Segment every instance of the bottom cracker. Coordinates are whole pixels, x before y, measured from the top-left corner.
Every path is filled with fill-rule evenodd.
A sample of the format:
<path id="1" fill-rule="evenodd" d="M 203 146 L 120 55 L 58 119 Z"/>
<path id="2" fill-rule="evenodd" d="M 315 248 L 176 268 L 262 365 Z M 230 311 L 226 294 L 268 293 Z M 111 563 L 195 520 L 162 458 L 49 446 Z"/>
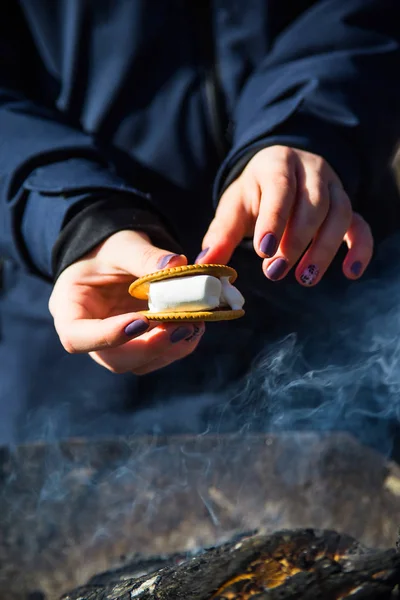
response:
<path id="1" fill-rule="evenodd" d="M 215 311 L 207 311 L 191 312 L 173 313 L 169 312 L 161 313 L 152 313 L 149 311 L 140 311 L 140 314 L 142 314 L 151 321 L 166 321 L 171 322 L 192 321 L 217 321 L 232 320 L 240 318 L 245 314 L 245 310 L 219 310 Z"/>

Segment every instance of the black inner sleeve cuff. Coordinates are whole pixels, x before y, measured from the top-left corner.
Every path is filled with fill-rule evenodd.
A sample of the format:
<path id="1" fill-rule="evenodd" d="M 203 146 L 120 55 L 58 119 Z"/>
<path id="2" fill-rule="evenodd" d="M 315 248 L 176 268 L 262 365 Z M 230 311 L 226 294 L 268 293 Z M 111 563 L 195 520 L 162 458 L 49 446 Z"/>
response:
<path id="1" fill-rule="evenodd" d="M 286 121 L 265 137 L 255 140 L 231 166 L 226 168 L 226 172 L 222 176 L 216 194 L 219 199 L 227 188 L 241 173 L 251 159 L 262 149 L 276 145 L 282 145 L 310 152 L 324 158 L 337 174 L 350 198 L 354 203 L 358 195 L 358 190 L 360 182 L 360 174 L 365 160 L 355 152 L 354 148 L 357 148 L 357 132 L 355 128 L 340 126 L 334 124 L 304 113 L 299 110 Z"/>
<path id="2" fill-rule="evenodd" d="M 57 279 L 63 270 L 81 258 L 113 234 L 123 230 L 140 231 L 148 235 L 154 245 L 174 253 L 182 254 L 183 250 L 177 241 L 167 230 L 160 217 L 150 211 L 132 206 L 132 197 L 113 197 L 97 201 L 84 208 L 71 218 L 58 237 L 52 251 L 52 267 L 55 280 Z"/>

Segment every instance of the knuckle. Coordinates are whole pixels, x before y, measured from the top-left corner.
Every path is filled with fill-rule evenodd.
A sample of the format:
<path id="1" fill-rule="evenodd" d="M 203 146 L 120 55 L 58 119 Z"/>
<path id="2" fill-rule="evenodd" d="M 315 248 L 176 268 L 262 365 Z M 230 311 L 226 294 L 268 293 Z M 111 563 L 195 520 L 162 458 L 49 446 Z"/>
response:
<path id="1" fill-rule="evenodd" d="M 313 160 L 314 158 L 314 162 L 313 166 L 315 171 L 318 175 L 322 177 L 325 174 L 327 165 L 326 161 L 320 156 L 318 155 L 314 155 Z"/>
<path id="2" fill-rule="evenodd" d="M 352 220 L 353 213 L 352 212 L 352 208 L 349 200 L 348 200 L 345 195 L 344 200 L 337 204 L 336 209 L 337 217 L 342 221 L 348 226 L 349 226 Z"/>
<path id="3" fill-rule="evenodd" d="M 291 163 L 295 160 L 296 156 L 296 155 L 294 151 L 291 147 L 287 146 L 278 146 L 277 149 L 279 153 L 279 157 L 283 162 L 292 164 Z"/>
<path id="4" fill-rule="evenodd" d="M 313 236 L 320 227 L 326 217 L 328 213 L 328 207 L 322 206 L 317 206 L 313 205 L 308 209 L 304 219 L 305 223 L 304 230 Z"/>
<path id="5" fill-rule="evenodd" d="M 215 248 L 221 249 L 225 248 L 229 248 L 239 240 L 241 236 L 240 235 L 241 232 L 229 231 L 231 232 L 224 232 L 219 234 L 217 239 L 215 242 Z"/>
<path id="6" fill-rule="evenodd" d="M 294 176 L 291 172 L 286 169 L 280 169 L 272 175 L 271 180 L 273 185 L 277 188 L 284 191 L 291 191 L 295 183 Z"/>
<path id="7" fill-rule="evenodd" d="M 374 240 L 371 228 L 369 224 L 365 222 L 364 223 L 364 235 L 366 239 L 366 242 L 372 250 L 374 246 Z"/>
<path id="8" fill-rule="evenodd" d="M 373 237 L 372 230 L 369 224 L 362 216 L 357 213 L 353 213 L 353 224 L 359 233 L 361 235 L 366 238 L 369 243 L 373 244 Z"/>
<path id="9" fill-rule="evenodd" d="M 283 231 L 287 225 L 288 217 L 284 210 L 277 209 L 273 211 L 272 211 L 269 217 L 270 222 L 272 223 L 273 229 L 275 229 L 275 227 L 277 231 Z M 262 228 L 265 229 L 265 227 Z"/>
<path id="10" fill-rule="evenodd" d="M 329 195 L 327 187 L 321 178 L 313 184 L 309 186 L 308 191 L 308 195 L 310 204 L 314 207 L 319 208 L 320 212 L 324 212 L 328 210 L 329 204 Z"/>
<path id="11" fill-rule="evenodd" d="M 210 224 L 208 228 L 207 233 L 203 241 L 208 246 L 214 239 L 219 241 L 223 237 L 227 237 L 223 228 L 222 222 L 223 220 L 219 213 L 218 217 L 213 219 Z"/>
<path id="12" fill-rule="evenodd" d="M 335 213 L 336 218 L 339 218 L 343 221 L 349 226 L 351 224 L 353 217 L 353 212 L 351 203 L 349 198 L 345 191 L 340 187 L 334 184 L 331 188 L 330 192 L 332 209 Z"/>
<path id="13" fill-rule="evenodd" d="M 156 252 L 154 247 L 149 245 L 150 246 L 145 247 L 141 252 L 142 263 L 145 265 L 150 264 L 148 265 L 152 265 L 152 263 L 156 262 L 157 258 L 157 252 Z M 155 267 L 150 267 L 153 268 Z"/>

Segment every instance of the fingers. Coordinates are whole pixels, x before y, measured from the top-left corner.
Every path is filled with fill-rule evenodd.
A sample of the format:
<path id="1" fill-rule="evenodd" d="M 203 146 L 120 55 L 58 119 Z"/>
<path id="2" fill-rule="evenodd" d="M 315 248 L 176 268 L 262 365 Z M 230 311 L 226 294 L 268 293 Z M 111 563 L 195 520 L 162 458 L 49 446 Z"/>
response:
<path id="1" fill-rule="evenodd" d="M 183 324 L 159 325 L 144 335 L 117 348 L 96 352 L 90 354 L 96 362 L 114 373 L 122 373 L 131 372 L 138 375 L 142 375 L 157 370 L 185 357 L 194 351 L 200 341 L 205 329 L 204 323 L 198 323 L 192 324 L 187 323 Z"/>
<path id="2" fill-rule="evenodd" d="M 174 324 L 152 326 L 143 315 L 133 313 L 102 319 L 78 319 L 74 321 L 62 321 L 56 322 L 56 328 L 61 342 L 66 351 L 73 354 L 87 352 L 100 364 L 115 373 L 123 373 L 131 371 L 139 374 L 143 374 L 167 365 L 191 353 L 197 346 L 205 330 L 204 324 Z"/>
<path id="3" fill-rule="evenodd" d="M 350 202 L 346 193 L 339 185 L 334 184 L 329 188 L 330 196 L 330 205 L 328 214 L 309 248 L 302 258 L 296 269 L 296 277 L 298 282 L 306 286 L 310 286 L 316 284 L 324 274 L 341 246 L 344 237 L 350 225 L 352 217 L 352 211 Z"/>
<path id="4" fill-rule="evenodd" d="M 88 352 L 95 361 L 114 373 L 123 373 L 131 371 L 140 374 L 154 370 L 178 360 L 191 353 L 197 346 L 205 330 L 204 323 L 196 324 L 187 323 L 181 324 L 152 324 L 142 315 L 138 313 L 132 313 L 101 319 L 81 318 L 82 314 L 86 314 L 86 310 L 76 304 L 69 304 L 69 319 L 55 319 L 55 326 L 61 342 L 66 351 L 73 354 Z"/>
<path id="5" fill-rule="evenodd" d="M 281 238 L 279 246 L 274 256 L 263 261 L 263 271 L 270 280 L 278 280 L 283 278 L 298 261 L 295 275 L 298 282 L 305 286 L 312 286 L 319 282 L 334 258 L 345 239 L 350 249 L 343 267 L 344 272 L 347 277 L 355 279 L 363 273 L 372 256 L 373 240 L 371 232 L 366 222 L 358 215 L 353 214 L 351 203 L 346 193 L 335 175 L 323 160 L 316 156 L 310 161 L 304 160 L 302 164 L 303 178 L 297 173 L 297 198 Z M 256 228 L 260 225 L 261 231 L 267 231 L 266 219 L 263 210 L 264 200 L 262 199 Z M 268 205 L 265 214 L 268 214 Z"/>
<path id="6" fill-rule="evenodd" d="M 296 154 L 289 148 L 284 148 L 276 158 L 271 157 L 268 161 L 260 178 L 261 198 L 254 234 L 254 249 L 261 258 L 274 256 L 277 250 L 295 204 L 297 188 L 296 169 Z"/>
<path id="7" fill-rule="evenodd" d="M 204 323 L 193 324 L 193 333 L 181 343 L 176 345 L 172 350 L 172 352 L 165 353 L 161 355 L 156 359 L 140 367 L 136 367 L 132 369 L 132 372 L 137 375 L 144 375 L 154 371 L 158 370 L 167 366 L 178 360 L 180 360 L 191 354 L 197 347 L 204 333 L 205 329 Z"/>
<path id="8" fill-rule="evenodd" d="M 324 160 L 316 161 L 302 163 L 301 170 L 297 175 L 297 196 L 288 219 L 276 253 L 272 258 L 264 260 L 263 269 L 266 276 L 272 280 L 282 279 L 295 264 L 303 254 L 321 227 L 327 217 L 328 213 L 333 207 L 328 182 L 323 172 Z M 346 198 L 340 198 L 337 211 L 335 206 L 335 213 L 333 219 L 344 214 L 348 207 L 348 218 L 351 214 L 351 208 Z M 339 226 L 343 227 L 342 239 L 350 221 L 343 222 L 341 218 Z M 261 209 L 260 211 L 260 228 L 266 230 L 265 226 L 261 219 Z M 340 202 L 344 202 L 342 211 Z"/>
<path id="9" fill-rule="evenodd" d="M 204 263 L 215 263 L 224 264 L 228 263 L 236 247 L 241 241 L 249 228 L 249 217 L 242 199 L 241 180 L 239 179 L 228 188 L 221 198 L 216 211 L 215 216 L 208 229 L 202 243 L 203 250 L 197 258 L 195 262 L 199 264 Z"/>
<path id="10" fill-rule="evenodd" d="M 350 249 L 343 266 L 343 271 L 347 277 L 355 279 L 363 273 L 372 256 L 373 241 L 370 229 L 361 216 L 353 214 L 351 203 L 336 174 L 324 159 L 309 152 L 277 146 L 260 150 L 251 160 L 240 176 L 227 190 L 222 197 L 214 219 L 203 241 L 203 250 L 195 261 L 201 263 L 228 262 L 235 248 L 245 236 L 253 234 L 253 242 L 256 253 L 263 258 L 263 269 L 266 277 L 273 281 L 283 279 L 297 262 L 296 279 L 303 285 L 310 286 L 318 282 L 326 271 L 344 240 Z"/>
<path id="11" fill-rule="evenodd" d="M 203 250 L 197 258 L 195 262 L 229 262 L 233 252 L 245 236 L 254 234 L 254 247 L 260 257 L 272 256 L 276 251 L 295 201 L 296 193 L 296 154 L 289 148 L 281 147 L 277 150 L 268 148 L 258 153 L 241 176 L 227 190 L 221 198 L 214 218 L 202 242 Z"/>
<path id="12" fill-rule="evenodd" d="M 363 274 L 371 259 L 373 254 L 374 242 L 371 230 L 369 226 L 363 218 L 358 213 L 353 213 L 352 222 L 344 238 L 349 250 L 343 263 L 343 271 L 346 277 L 350 279 L 357 279 Z"/>
<path id="13" fill-rule="evenodd" d="M 361 216 L 350 211 L 350 217 L 345 213 L 341 213 L 345 204 L 345 200 L 340 200 L 340 196 L 346 196 L 348 202 L 347 196 L 342 188 L 336 187 L 332 192 L 332 205 L 328 216 L 313 242 L 303 257 L 296 269 L 296 280 L 304 286 L 312 286 L 319 282 L 328 268 L 344 240 L 350 248 L 343 263 L 343 273 L 350 279 L 357 279 L 362 275 L 371 260 L 373 252 L 373 237 L 369 226 Z M 343 233 L 344 225 L 350 218 L 350 225 Z"/>
<path id="14" fill-rule="evenodd" d="M 64 349 L 69 353 L 82 353 L 116 347 L 126 343 L 131 338 L 142 334 L 148 330 L 151 325 L 143 315 L 136 313 L 131 313 L 119 315 L 103 319 L 79 318 L 82 316 L 78 313 L 78 317 L 73 319 L 60 317 L 57 313 L 54 319 L 54 325 Z M 72 311 L 73 307 L 70 307 L 70 312 L 69 316 L 72 316 Z"/>

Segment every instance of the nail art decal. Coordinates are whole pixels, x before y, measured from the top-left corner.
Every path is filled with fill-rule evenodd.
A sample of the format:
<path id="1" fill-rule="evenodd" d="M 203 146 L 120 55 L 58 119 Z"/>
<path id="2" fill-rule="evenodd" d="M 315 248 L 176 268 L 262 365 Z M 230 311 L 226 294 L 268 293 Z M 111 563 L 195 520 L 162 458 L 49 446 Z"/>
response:
<path id="1" fill-rule="evenodd" d="M 172 343 L 177 343 L 183 340 L 191 337 L 193 333 L 193 327 L 189 326 L 180 326 L 172 332 L 170 336 L 170 339 Z"/>
<path id="2" fill-rule="evenodd" d="M 300 277 L 301 282 L 306 285 L 312 285 L 317 278 L 319 274 L 319 269 L 315 266 L 317 265 L 309 265 L 303 272 Z"/>
<path id="3" fill-rule="evenodd" d="M 193 327 L 193 332 L 191 336 L 186 338 L 187 343 L 188 342 L 191 342 L 202 334 L 202 327 L 201 329 L 198 325 L 194 324 Z"/>

